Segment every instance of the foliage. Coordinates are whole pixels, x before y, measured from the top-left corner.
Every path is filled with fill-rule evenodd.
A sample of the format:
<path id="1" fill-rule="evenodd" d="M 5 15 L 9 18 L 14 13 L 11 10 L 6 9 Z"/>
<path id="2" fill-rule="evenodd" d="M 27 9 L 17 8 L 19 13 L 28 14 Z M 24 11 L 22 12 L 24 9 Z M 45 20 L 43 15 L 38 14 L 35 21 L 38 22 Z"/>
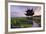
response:
<path id="1" fill-rule="evenodd" d="M 34 12 L 32 8 L 31 10 L 29 9 L 27 10 L 25 15 L 28 16 L 33 16 L 34 14 Z"/>

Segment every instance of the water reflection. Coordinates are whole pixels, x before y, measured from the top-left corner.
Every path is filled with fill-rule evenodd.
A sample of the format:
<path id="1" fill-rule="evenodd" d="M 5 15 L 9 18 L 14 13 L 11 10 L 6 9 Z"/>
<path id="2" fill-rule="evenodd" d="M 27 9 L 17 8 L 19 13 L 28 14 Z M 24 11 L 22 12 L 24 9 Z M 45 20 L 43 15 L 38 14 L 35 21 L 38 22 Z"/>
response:
<path id="1" fill-rule="evenodd" d="M 32 24 L 32 27 L 40 27 L 41 25 L 37 23 L 36 22 L 31 20 L 27 20 L 27 21 L 23 23 L 25 24 Z M 11 28 L 21 28 L 25 26 L 19 27 L 21 26 L 15 26 L 11 24 Z"/>

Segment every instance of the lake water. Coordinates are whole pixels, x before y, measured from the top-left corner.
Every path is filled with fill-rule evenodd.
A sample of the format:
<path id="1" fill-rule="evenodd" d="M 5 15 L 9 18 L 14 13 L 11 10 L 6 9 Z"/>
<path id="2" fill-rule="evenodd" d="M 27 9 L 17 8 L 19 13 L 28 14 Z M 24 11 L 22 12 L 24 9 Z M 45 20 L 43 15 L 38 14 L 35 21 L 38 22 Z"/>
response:
<path id="1" fill-rule="evenodd" d="M 33 27 L 39 27 L 39 24 L 34 21 L 33 22 L 32 28 Z"/>

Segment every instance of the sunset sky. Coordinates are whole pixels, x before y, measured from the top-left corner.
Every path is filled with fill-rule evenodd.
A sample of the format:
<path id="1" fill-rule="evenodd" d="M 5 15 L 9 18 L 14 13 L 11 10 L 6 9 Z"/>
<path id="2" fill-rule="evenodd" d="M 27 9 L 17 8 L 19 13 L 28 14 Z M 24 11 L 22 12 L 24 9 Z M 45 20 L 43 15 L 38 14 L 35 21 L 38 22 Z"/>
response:
<path id="1" fill-rule="evenodd" d="M 41 7 L 39 6 L 23 6 L 11 5 L 10 8 L 11 17 L 26 17 L 25 13 L 27 12 L 24 12 L 28 10 L 26 9 L 32 9 L 33 7 L 34 15 L 34 16 L 39 15 L 41 15 Z"/>

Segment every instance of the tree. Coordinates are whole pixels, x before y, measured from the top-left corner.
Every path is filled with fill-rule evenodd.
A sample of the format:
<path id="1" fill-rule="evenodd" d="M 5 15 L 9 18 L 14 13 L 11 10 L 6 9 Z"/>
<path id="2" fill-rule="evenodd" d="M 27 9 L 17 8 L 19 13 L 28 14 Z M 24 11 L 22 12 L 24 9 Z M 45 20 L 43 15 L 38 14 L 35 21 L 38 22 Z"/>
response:
<path id="1" fill-rule="evenodd" d="M 31 10 L 29 9 L 27 10 L 25 15 L 28 16 L 33 16 L 34 14 L 34 12 L 32 8 Z"/>
<path id="2" fill-rule="evenodd" d="M 33 16 L 34 14 L 34 12 L 32 8 L 31 10 L 29 9 L 27 10 L 25 15 L 27 16 Z M 30 18 L 32 19 L 34 17 Z M 30 19 L 29 17 L 27 18 Z"/>

